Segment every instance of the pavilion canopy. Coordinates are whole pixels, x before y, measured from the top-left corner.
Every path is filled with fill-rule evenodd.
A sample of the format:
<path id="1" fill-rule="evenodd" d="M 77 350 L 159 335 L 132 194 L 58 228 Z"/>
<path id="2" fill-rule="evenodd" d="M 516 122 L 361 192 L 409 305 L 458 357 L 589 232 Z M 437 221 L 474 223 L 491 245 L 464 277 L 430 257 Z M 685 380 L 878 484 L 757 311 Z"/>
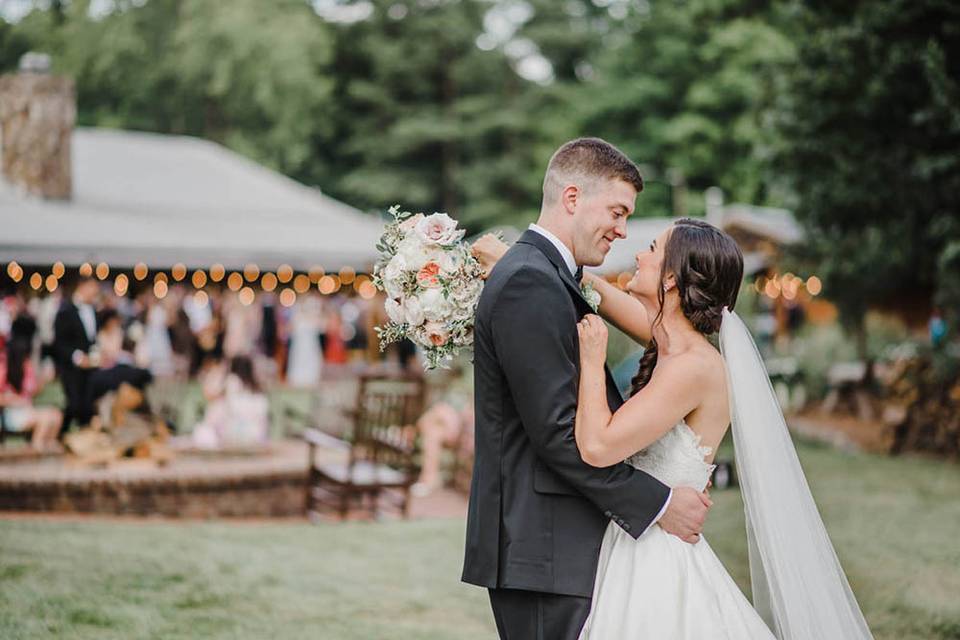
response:
<path id="1" fill-rule="evenodd" d="M 284 263 L 303 271 L 316 264 L 330 270 L 348 266 L 367 271 L 377 256 L 375 247 L 383 222 L 252 161 L 213 142 L 191 137 L 94 128 L 77 128 L 72 137 L 73 198 L 67 202 L 24 197 L 7 184 L 0 185 L 0 260 L 29 264 L 49 264 L 58 260 L 68 265 L 103 262 L 122 269 L 143 262 L 155 269 L 181 262 L 191 269 L 219 263 L 232 270 L 251 262 L 270 270 Z"/>

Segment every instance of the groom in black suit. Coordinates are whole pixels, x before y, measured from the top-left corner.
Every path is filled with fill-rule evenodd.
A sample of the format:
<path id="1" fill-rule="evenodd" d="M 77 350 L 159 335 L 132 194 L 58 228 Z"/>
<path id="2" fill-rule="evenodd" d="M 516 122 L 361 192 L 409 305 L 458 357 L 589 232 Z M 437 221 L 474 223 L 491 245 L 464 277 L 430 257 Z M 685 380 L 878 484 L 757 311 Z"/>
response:
<path id="1" fill-rule="evenodd" d="M 91 276 L 81 276 L 70 299 L 63 302 L 57 312 L 54 324 L 54 340 L 51 347 L 56 369 L 63 388 L 66 401 L 60 433 L 61 438 L 75 419 L 81 425 L 87 425 L 94 414 L 94 408 L 89 400 L 88 391 L 89 379 L 94 366 L 90 356 L 91 349 L 96 342 L 97 324 L 94 306 L 99 290 L 98 281 Z"/>
<path id="2" fill-rule="evenodd" d="M 654 523 L 689 542 L 697 542 L 706 514 L 705 502 L 694 489 L 670 489 L 652 477 L 623 463 L 607 468 L 593 468 L 582 461 L 573 436 L 579 372 L 576 322 L 593 311 L 580 293 L 579 280 L 583 265 L 600 266 L 613 241 L 626 236 L 626 219 L 632 212 L 643 181 L 635 165 L 615 147 L 601 140 L 588 138 L 567 142 L 552 157 L 544 179 L 542 208 L 538 223 L 527 230 L 490 273 L 477 308 L 475 331 L 476 455 L 468 513 L 463 581 L 488 588 L 497 627 L 502 640 L 575 640 L 588 616 L 603 533 L 611 519 L 636 539 Z M 607 398 L 612 412 L 624 403 L 608 371 Z"/>

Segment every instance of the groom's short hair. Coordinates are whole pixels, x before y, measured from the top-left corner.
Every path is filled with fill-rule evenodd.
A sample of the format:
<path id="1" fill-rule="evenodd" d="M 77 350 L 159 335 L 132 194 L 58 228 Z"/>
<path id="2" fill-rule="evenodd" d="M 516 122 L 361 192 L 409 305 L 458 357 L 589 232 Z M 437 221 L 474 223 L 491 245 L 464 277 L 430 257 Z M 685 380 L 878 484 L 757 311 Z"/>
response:
<path id="1" fill-rule="evenodd" d="M 586 137 L 572 140 L 562 145 L 551 157 L 543 182 L 543 202 L 552 202 L 558 200 L 561 192 L 568 184 L 574 184 L 587 191 L 593 183 L 600 179 L 619 179 L 632 185 L 639 194 L 643 189 L 643 180 L 638 168 L 628 157 L 613 145 L 599 138 Z"/>

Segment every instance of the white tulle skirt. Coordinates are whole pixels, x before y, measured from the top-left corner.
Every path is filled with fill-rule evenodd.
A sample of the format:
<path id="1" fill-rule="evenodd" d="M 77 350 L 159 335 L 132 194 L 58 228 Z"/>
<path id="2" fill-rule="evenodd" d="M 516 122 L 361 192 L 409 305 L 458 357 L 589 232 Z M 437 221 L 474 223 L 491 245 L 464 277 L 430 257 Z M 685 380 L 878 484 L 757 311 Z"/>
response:
<path id="1" fill-rule="evenodd" d="M 775 640 L 774 636 L 732 579 L 705 539 L 691 546 L 654 525 L 636 541 L 612 521 L 607 529 L 602 543 L 591 611 L 580 636 L 580 640 L 756 640 Z"/>

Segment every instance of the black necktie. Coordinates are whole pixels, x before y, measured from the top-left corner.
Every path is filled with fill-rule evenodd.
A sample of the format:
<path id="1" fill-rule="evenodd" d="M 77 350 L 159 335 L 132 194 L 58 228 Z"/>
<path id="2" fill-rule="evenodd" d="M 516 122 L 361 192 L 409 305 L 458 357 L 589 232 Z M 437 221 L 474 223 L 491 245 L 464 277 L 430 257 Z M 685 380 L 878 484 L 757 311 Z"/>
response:
<path id="1" fill-rule="evenodd" d="M 583 268 L 582 266 L 578 266 L 574 275 L 575 279 L 578 284 L 581 283 L 583 276 Z"/>

